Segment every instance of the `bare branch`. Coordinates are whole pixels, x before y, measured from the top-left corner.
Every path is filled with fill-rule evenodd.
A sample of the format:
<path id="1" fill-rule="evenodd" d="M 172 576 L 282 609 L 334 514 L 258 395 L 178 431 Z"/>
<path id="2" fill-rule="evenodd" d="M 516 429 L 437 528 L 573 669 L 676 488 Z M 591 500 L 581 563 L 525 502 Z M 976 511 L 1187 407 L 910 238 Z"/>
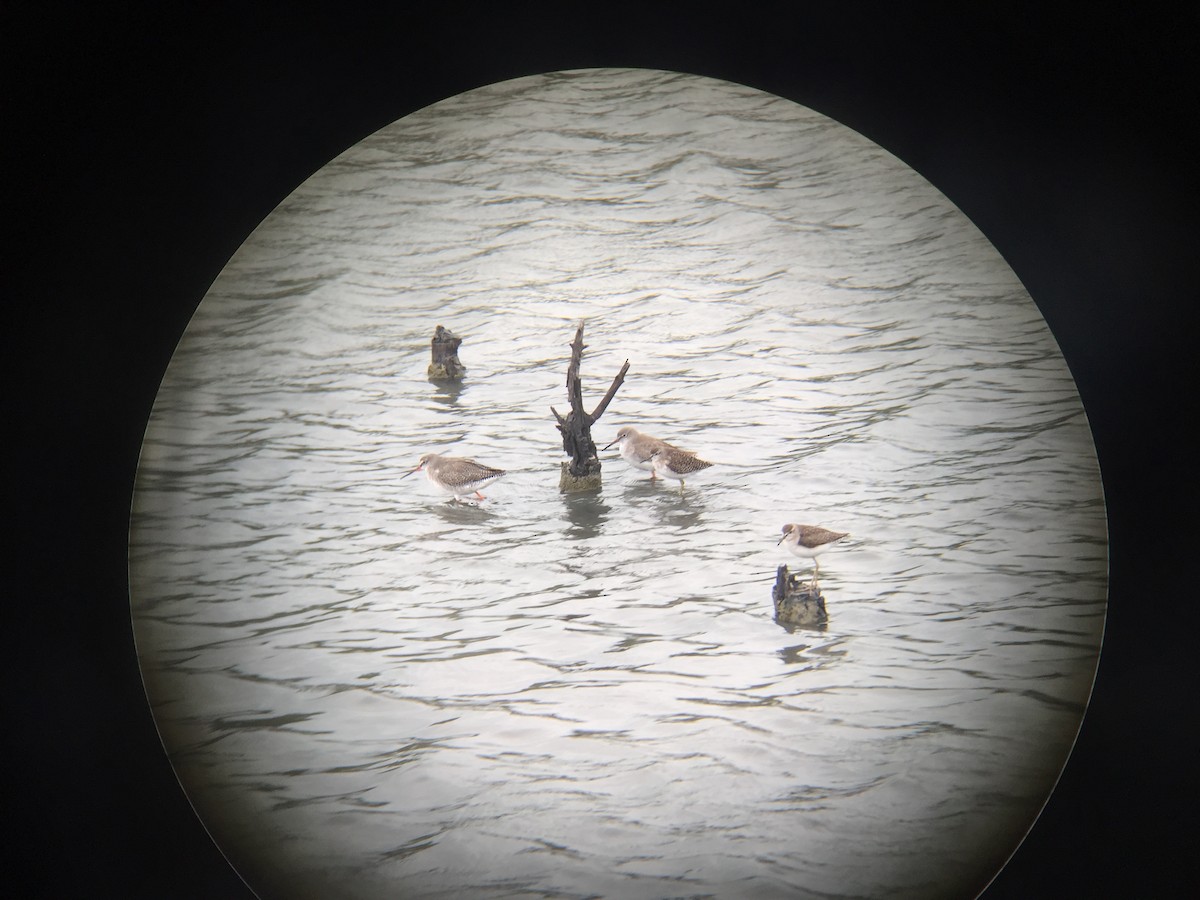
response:
<path id="1" fill-rule="evenodd" d="M 572 355 L 567 372 L 567 382 L 568 392 L 570 393 L 573 378 L 577 384 L 579 380 L 579 372 L 583 348 L 582 335 L 584 327 L 582 320 L 577 329 L 574 339 L 571 344 Z"/>
<path id="2" fill-rule="evenodd" d="M 606 394 L 588 418 L 588 422 L 589 426 L 593 424 L 600 418 L 621 385 L 628 370 L 630 364 L 627 359 L 623 366 L 612 382 Z"/>

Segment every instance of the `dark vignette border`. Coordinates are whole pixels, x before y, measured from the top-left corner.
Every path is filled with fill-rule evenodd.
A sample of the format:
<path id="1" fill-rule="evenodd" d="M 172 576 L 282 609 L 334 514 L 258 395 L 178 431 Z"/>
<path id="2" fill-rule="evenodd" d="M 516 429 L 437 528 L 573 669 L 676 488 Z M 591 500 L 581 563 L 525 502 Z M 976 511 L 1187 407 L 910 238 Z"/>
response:
<path id="1" fill-rule="evenodd" d="M 252 5 L 10 4 L 0 7 L 5 179 L 6 433 L 16 454 L 8 469 L 12 587 L 8 592 L 8 815 L 20 897 L 227 898 L 251 895 L 209 840 L 174 779 L 144 701 L 129 624 L 125 555 L 129 505 L 141 438 L 162 373 L 191 314 L 230 255 L 280 200 L 335 154 L 410 111 L 480 84 L 553 69 L 629 65 L 679 70 L 735 81 L 785 96 L 830 116 L 887 148 L 935 184 L 981 228 L 1027 286 L 1060 343 L 1089 413 L 1105 481 L 1111 543 L 1109 622 L 1093 701 L 1062 781 L 1024 845 L 985 893 L 985 900 L 1074 896 L 1183 896 L 1195 881 L 1189 822 L 1198 793 L 1193 743 L 1195 673 L 1188 664 L 1197 606 L 1183 587 L 1185 552 L 1195 546 L 1195 481 L 1188 435 L 1198 371 L 1194 346 L 1200 234 L 1193 211 L 1200 19 L 1195 12 L 960 12 L 941 16 L 914 3 L 886 15 L 864 4 L 808 5 L 782 18 L 753 7 L 659 10 L 588 5 L 589 13 L 454 4 L 428 15 L 409 5 L 313 8 L 271 3 Z"/>

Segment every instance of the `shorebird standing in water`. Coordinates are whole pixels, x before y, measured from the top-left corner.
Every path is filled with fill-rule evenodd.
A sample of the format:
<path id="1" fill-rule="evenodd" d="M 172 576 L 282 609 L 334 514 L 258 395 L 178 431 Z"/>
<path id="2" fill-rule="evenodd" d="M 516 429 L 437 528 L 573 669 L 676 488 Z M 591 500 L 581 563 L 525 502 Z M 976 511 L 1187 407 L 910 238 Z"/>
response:
<path id="1" fill-rule="evenodd" d="M 616 438 L 602 449 L 607 450 L 617 443 L 621 457 L 636 468 L 651 472 L 651 480 L 656 480 L 656 475 L 651 460 L 653 453 L 659 449 L 672 447 L 667 442 L 641 433 L 631 427 L 626 426 L 619 429 Z"/>
<path id="2" fill-rule="evenodd" d="M 402 478 L 419 471 L 424 471 L 429 482 L 458 500 L 473 494 L 477 499 L 486 499 L 480 489 L 506 474 L 505 470 L 485 466 L 467 458 L 442 456 L 436 453 L 428 453 L 421 457 L 417 467 L 404 474 Z"/>
<path id="3" fill-rule="evenodd" d="M 709 468 L 712 464 L 698 458 L 695 454 L 668 445 L 657 449 L 651 454 L 650 460 L 654 473 L 661 477 L 678 480 L 680 484 L 680 493 L 683 494 L 685 478 L 702 470 Z"/>
<path id="4" fill-rule="evenodd" d="M 814 564 L 814 572 L 811 584 L 811 590 L 816 591 L 819 571 L 817 556 L 848 535 L 848 533 L 839 533 L 817 526 L 798 524 L 785 524 L 782 529 L 782 536 L 776 544 L 785 544 L 790 552 L 797 556 L 812 559 Z"/>

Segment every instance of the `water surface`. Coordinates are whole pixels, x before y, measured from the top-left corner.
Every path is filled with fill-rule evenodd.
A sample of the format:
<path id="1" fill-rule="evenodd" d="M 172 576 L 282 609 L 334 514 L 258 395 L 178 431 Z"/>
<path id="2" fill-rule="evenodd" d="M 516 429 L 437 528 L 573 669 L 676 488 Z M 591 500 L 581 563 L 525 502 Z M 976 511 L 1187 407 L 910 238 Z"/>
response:
<path id="1" fill-rule="evenodd" d="M 968 897 L 981 890 L 1031 825 L 1063 765 L 1084 710 L 1099 650 L 1106 588 L 1103 496 L 1087 422 L 1070 374 L 1036 306 L 992 246 L 940 193 L 892 156 L 843 126 L 786 100 L 713 79 L 642 70 L 590 70 L 522 78 L 448 99 L 379 131 L 314 174 L 265 221 L 230 262 L 201 305 L 167 371 L 144 442 L 130 533 L 133 618 L 147 690 L 169 754 L 198 813 L 247 882 L 264 897 Z M 715 464 L 680 493 L 606 452 L 600 493 L 560 495 L 561 446 L 550 407 L 564 411 L 568 343 L 585 321 L 584 404 L 595 405 L 626 358 L 631 371 L 594 433 L 601 447 L 627 424 L 685 446 Z M 809 571 L 775 544 L 787 521 L 852 532 L 821 561 L 829 623 L 816 630 L 774 623 L 769 592 L 779 563 Z M 453 503 L 408 471 L 429 450 L 471 456 L 509 471 L 480 504 Z M 462 385 L 428 381 L 429 340 L 439 323 L 464 337 Z"/>

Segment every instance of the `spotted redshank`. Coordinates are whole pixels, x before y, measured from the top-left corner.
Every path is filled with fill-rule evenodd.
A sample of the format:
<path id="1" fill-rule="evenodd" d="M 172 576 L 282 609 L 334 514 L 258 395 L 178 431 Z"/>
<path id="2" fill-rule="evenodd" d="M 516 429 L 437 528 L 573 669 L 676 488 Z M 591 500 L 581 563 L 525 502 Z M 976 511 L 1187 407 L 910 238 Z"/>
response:
<path id="1" fill-rule="evenodd" d="M 505 474 L 505 470 L 485 466 L 467 458 L 442 456 L 436 453 L 428 453 L 421 457 L 417 466 L 400 477 L 404 477 L 419 471 L 424 471 L 429 482 L 458 500 L 473 494 L 477 499 L 486 499 L 481 492 L 482 487 L 491 483 Z"/>
<path id="2" fill-rule="evenodd" d="M 816 590 L 819 571 L 817 556 L 848 535 L 848 533 L 835 532 L 822 527 L 800 524 L 785 524 L 782 529 L 782 536 L 777 543 L 786 544 L 788 550 L 796 556 L 813 559 L 814 571 L 810 589 Z"/>
<path id="3" fill-rule="evenodd" d="M 666 479 L 674 479 L 679 481 L 681 495 L 684 490 L 685 478 L 709 467 L 713 464 L 702 460 L 693 453 L 668 446 L 657 448 L 651 455 L 650 461 L 656 474 Z"/>

